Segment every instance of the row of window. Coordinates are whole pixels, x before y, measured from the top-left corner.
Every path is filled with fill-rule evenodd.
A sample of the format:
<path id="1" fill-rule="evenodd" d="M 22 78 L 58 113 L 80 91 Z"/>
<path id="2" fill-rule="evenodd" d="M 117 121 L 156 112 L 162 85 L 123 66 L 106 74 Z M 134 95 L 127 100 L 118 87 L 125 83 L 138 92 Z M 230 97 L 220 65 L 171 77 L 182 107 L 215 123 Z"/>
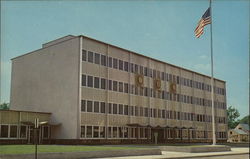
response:
<path id="1" fill-rule="evenodd" d="M 136 106 L 132 106 L 115 103 L 107 103 L 103 102 L 87 100 L 82 100 L 81 103 L 81 111 L 84 112 L 104 113 L 113 114 L 124 115 L 137 116 L 146 117 L 159 118 L 168 119 L 185 120 L 203 122 L 212 122 L 212 117 L 209 115 L 199 114 L 184 112 L 180 112 L 169 110 L 153 108 L 144 107 Z M 226 123 L 226 118 L 224 117 L 215 117 L 216 122 L 219 123 Z"/>
<path id="2" fill-rule="evenodd" d="M 123 82 L 112 80 L 108 80 L 104 78 L 96 77 L 95 77 L 88 75 L 82 74 L 82 86 L 85 86 L 93 88 L 107 90 L 119 92 L 124 93 L 130 93 L 130 94 L 156 98 L 173 101 L 185 103 L 189 104 L 193 104 L 203 106 L 207 106 L 211 107 L 212 102 L 209 100 L 202 98 L 195 97 L 176 93 L 171 93 L 167 91 L 163 90 L 161 91 L 146 87 L 138 87 L 137 85 L 133 85 Z M 226 109 L 226 105 L 224 102 L 214 101 L 214 107 L 222 109 Z"/>
<path id="3" fill-rule="evenodd" d="M 130 138 L 131 139 L 149 139 L 153 138 L 151 131 L 151 128 L 139 127 L 122 127 L 112 126 L 108 126 L 106 130 L 104 126 L 96 126 L 85 125 L 81 126 L 81 138 L 107 138 L 126 139 Z M 161 135 L 161 138 L 168 139 L 173 139 L 173 138 L 177 139 L 184 138 L 182 139 L 193 138 L 212 138 L 212 133 L 207 131 L 189 130 L 185 129 L 181 130 L 182 129 L 177 129 L 167 128 L 169 129 L 164 129 L 163 134 L 158 134 Z M 216 137 L 219 138 L 226 138 L 226 132 L 216 132 Z"/>
<path id="4" fill-rule="evenodd" d="M 28 126 L 24 125 L 12 125 L 2 124 L 4 125 L 0 125 L 0 138 L 16 138 L 25 139 L 27 138 L 28 130 Z M 48 138 L 49 136 L 49 128 L 47 126 L 43 126 L 42 129 L 43 138 Z"/>
<path id="5" fill-rule="evenodd" d="M 163 81 L 168 81 L 172 82 L 189 87 L 212 92 L 211 91 L 211 85 L 181 77 L 168 73 L 157 71 L 157 70 L 146 67 L 125 61 L 116 58 L 108 57 L 104 55 L 97 53 L 92 52 L 90 51 L 82 50 L 82 61 L 86 61 L 92 63 L 98 64 L 115 69 L 119 69 L 119 70 L 143 75 L 148 77 L 161 79 Z M 225 89 L 217 87 L 214 87 L 214 92 L 217 94 L 225 95 Z"/>

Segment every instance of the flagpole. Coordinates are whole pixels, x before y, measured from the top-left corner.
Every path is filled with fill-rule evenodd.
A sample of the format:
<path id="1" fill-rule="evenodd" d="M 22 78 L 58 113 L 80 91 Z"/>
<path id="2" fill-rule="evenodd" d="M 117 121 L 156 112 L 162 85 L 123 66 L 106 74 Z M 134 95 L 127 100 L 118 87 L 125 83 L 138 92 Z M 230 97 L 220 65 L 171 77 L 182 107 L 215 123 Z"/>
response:
<path id="1" fill-rule="evenodd" d="M 214 108 L 214 82 L 213 67 L 213 45 L 212 30 L 212 23 L 213 25 L 212 18 L 212 8 L 211 6 L 212 0 L 209 0 L 210 14 L 211 19 L 210 30 L 210 38 L 211 54 L 211 94 L 212 110 L 212 133 L 213 141 L 212 145 L 216 145 L 216 140 L 215 127 L 215 123 Z"/>

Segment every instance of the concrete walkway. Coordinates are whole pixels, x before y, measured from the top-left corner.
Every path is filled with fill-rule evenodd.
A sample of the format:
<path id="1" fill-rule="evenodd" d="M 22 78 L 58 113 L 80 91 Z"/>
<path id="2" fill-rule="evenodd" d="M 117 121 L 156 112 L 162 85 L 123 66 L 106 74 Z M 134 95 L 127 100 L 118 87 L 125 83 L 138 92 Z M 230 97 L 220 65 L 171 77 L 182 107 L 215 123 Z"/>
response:
<path id="1" fill-rule="evenodd" d="M 222 152 L 218 152 L 200 153 L 190 153 L 178 152 L 162 151 L 162 155 L 143 156 L 134 156 L 128 157 L 130 156 L 122 157 L 111 157 L 109 158 L 116 159 L 170 159 L 187 158 L 196 158 L 214 156 L 220 156 L 231 155 L 248 154 L 249 152 L 249 148 L 231 148 L 232 151 Z"/>

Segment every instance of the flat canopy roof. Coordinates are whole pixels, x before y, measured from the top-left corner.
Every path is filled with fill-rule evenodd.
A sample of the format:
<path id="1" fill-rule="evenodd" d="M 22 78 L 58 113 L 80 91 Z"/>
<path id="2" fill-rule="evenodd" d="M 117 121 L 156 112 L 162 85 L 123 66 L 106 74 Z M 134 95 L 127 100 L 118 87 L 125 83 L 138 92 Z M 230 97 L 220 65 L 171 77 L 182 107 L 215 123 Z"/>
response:
<path id="1" fill-rule="evenodd" d="M 53 114 L 50 112 L 44 112 L 30 111 L 18 110 L 14 110 L 6 109 L 8 110 L 0 109 L 0 111 L 4 111 L 15 112 L 22 112 L 35 113 L 48 114 Z"/>

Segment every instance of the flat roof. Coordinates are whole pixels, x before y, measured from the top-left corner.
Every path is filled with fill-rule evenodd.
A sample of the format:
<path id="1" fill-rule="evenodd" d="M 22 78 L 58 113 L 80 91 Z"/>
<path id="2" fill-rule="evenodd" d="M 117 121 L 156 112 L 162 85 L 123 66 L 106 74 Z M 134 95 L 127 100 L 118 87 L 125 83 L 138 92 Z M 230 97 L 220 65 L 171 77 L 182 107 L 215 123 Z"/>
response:
<path id="1" fill-rule="evenodd" d="M 9 110 L 11 109 L 3 110 L 5 109 L 0 109 L 0 113 L 2 111 L 17 112 L 21 112 L 34 113 L 47 114 L 53 114 L 50 112 L 44 112 L 30 111 L 16 110 Z"/>
<path id="2" fill-rule="evenodd" d="M 203 76 L 210 78 L 212 77 L 204 74 L 201 74 L 201 73 L 190 70 L 179 66 L 177 66 L 173 64 L 168 63 L 157 59 L 155 59 L 151 57 L 138 53 L 135 52 L 127 49 L 122 48 L 118 46 L 113 45 L 99 40 L 97 40 L 93 38 L 88 37 L 83 35 L 79 35 L 78 37 L 83 37 L 91 40 L 96 41 L 100 43 L 101 43 L 112 46 L 113 47 L 129 52 L 136 54 L 136 55 L 151 59 L 152 60 L 163 63 L 164 64 L 166 64 L 180 69 L 193 73 Z M 216 80 L 226 83 L 226 81 L 220 79 L 214 78 Z"/>
<path id="3" fill-rule="evenodd" d="M 133 51 L 126 49 L 125 49 L 121 47 L 110 44 L 96 39 L 88 37 L 89 36 L 80 35 L 76 36 L 72 35 L 69 35 L 62 37 L 51 41 L 44 44 L 48 44 L 48 43 L 56 41 L 68 36 L 70 36 L 73 38 L 65 40 L 66 41 L 76 38 L 81 37 L 83 37 L 97 42 L 107 45 L 123 50 L 137 55 L 140 56 L 156 61 L 164 64 L 170 65 L 170 66 L 178 68 L 189 72 L 194 73 L 198 75 L 204 76 L 205 77 L 210 78 L 212 77 L 198 72 L 194 71 L 172 64 L 156 59 L 139 53 L 137 53 Z M 36 50 L 35 50 L 25 54 L 12 58 L 11 60 L 27 55 L 33 53 L 35 53 L 35 51 L 41 50 L 45 48 L 41 48 Z M 216 78 L 213 79 L 219 81 L 220 81 L 224 83 L 226 83 L 226 81 Z M 56 43 L 51 46 L 58 44 L 59 43 L 65 42 L 63 41 Z M 48 47 L 50 47 L 49 45 Z"/>

